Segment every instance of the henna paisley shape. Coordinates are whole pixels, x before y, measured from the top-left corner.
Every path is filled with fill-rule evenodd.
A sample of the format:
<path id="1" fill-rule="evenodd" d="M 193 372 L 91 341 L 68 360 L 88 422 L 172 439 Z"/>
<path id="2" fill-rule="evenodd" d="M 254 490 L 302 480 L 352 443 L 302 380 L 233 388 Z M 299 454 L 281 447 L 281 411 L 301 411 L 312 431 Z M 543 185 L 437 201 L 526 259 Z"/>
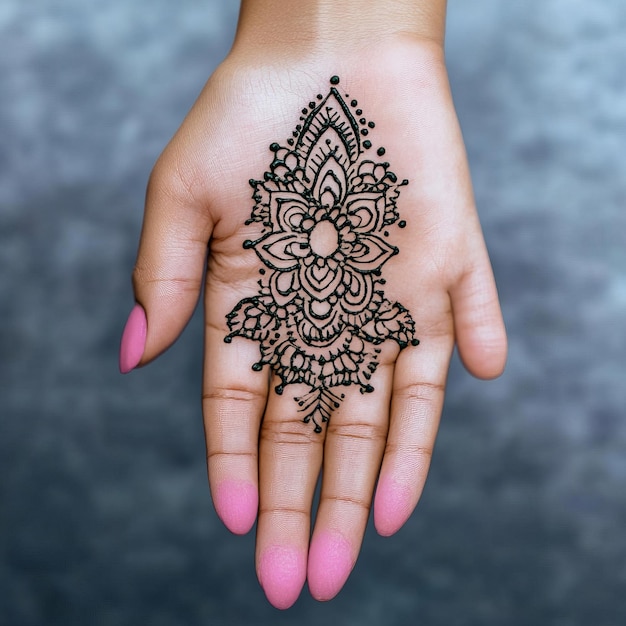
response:
<path id="1" fill-rule="evenodd" d="M 255 203 L 248 223 L 260 222 L 263 228 L 261 238 L 243 243 L 246 249 L 252 248 L 265 266 L 257 295 L 241 300 L 227 317 L 230 333 L 224 340 L 230 343 L 235 335 L 259 342 L 261 358 L 252 368 L 257 371 L 268 364 L 281 380 L 275 391 L 280 394 L 287 384 L 306 384 L 311 390 L 296 400 L 304 422 L 312 422 L 318 433 L 345 396 L 331 388 L 356 384 L 363 394 L 375 390 L 369 382 L 378 365 L 379 344 L 391 338 L 402 348 L 416 344 L 412 315 L 400 304 L 387 300 L 382 289 L 381 267 L 399 250 L 385 241 L 388 227 L 398 222 L 397 200 L 401 185 L 387 164 L 364 158 L 372 142 L 361 140 L 375 124 L 362 118 L 357 122 L 351 110 L 358 105 L 354 99 L 348 106 L 335 86 L 340 80 L 333 76 L 328 94 L 309 104 L 287 147 L 274 143 L 269 147 L 275 156 L 263 180 L 250 180 Z"/>

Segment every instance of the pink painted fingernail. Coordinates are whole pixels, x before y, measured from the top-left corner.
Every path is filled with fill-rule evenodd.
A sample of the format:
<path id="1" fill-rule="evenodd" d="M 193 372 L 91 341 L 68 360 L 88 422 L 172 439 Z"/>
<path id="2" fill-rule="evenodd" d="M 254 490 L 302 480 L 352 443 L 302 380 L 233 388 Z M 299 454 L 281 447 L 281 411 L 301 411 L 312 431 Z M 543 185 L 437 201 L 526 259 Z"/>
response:
<path id="1" fill-rule="evenodd" d="M 271 546 L 263 552 L 259 562 L 258 571 L 259 581 L 270 603 L 276 608 L 284 610 L 292 606 L 298 599 L 306 578 L 306 554 L 290 546 Z"/>
<path id="2" fill-rule="evenodd" d="M 119 359 L 119 368 L 121 373 L 125 374 L 131 371 L 139 364 L 145 348 L 147 329 L 147 321 L 145 312 L 141 305 L 137 304 L 132 310 L 126 323 L 121 340 Z"/>
<path id="3" fill-rule="evenodd" d="M 332 599 L 341 590 L 354 566 L 355 562 L 353 558 L 351 544 L 341 534 L 334 532 L 322 532 L 314 535 L 309 552 L 308 575 L 308 583 L 311 594 L 317 600 L 324 601 Z"/>
<path id="4" fill-rule="evenodd" d="M 217 514 L 228 529 L 234 534 L 243 535 L 250 531 L 255 522 L 258 508 L 258 490 L 254 485 L 247 481 L 224 480 L 217 486 L 214 496 L 214 502 Z"/>
<path id="5" fill-rule="evenodd" d="M 397 532 L 407 520 L 411 513 L 411 493 L 409 488 L 388 477 L 384 477 L 379 480 L 376 492 L 374 504 L 374 521 L 377 532 L 383 536 L 390 536 Z"/>

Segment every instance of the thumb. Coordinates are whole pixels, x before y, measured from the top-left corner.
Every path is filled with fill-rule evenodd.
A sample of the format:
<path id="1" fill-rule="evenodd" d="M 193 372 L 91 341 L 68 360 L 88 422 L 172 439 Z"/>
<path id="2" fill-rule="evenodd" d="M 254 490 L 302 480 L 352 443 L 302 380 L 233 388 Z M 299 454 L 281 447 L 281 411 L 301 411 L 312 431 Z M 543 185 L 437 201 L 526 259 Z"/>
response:
<path id="1" fill-rule="evenodd" d="M 505 366 L 507 354 L 507 343 L 506 332 L 499 303 L 496 285 L 486 249 L 483 242 L 478 263 L 465 273 L 450 292 L 454 318 L 456 339 L 461 359 L 466 367 L 474 376 L 484 379 L 494 378 L 502 374 Z"/>
<path id="2" fill-rule="evenodd" d="M 152 172 L 147 191 L 144 218 L 138 254 L 132 278 L 136 304 L 128 319 L 121 340 L 119 366 L 123 374 L 154 359 L 171 345 L 181 333 L 193 313 L 199 297 L 208 245 L 213 226 L 207 204 L 199 199 L 207 196 L 184 179 L 180 168 L 172 165 L 171 160 L 162 156 Z"/>

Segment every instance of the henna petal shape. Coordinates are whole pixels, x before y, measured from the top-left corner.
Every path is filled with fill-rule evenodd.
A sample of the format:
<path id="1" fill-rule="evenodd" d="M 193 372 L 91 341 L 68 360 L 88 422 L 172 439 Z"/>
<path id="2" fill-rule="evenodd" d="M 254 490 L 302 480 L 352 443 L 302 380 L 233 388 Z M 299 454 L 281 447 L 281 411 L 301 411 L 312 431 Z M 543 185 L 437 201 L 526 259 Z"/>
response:
<path id="1" fill-rule="evenodd" d="M 347 188 L 348 184 L 346 172 L 344 168 L 335 157 L 334 155 L 330 155 L 323 164 L 316 174 L 313 189 L 313 195 L 323 206 L 327 206 L 329 209 L 338 204 L 342 203 L 347 193 Z"/>
<path id="2" fill-rule="evenodd" d="M 313 264 L 307 267 L 303 266 L 300 271 L 299 276 L 302 287 L 313 298 L 319 300 L 325 300 L 334 292 L 341 283 L 344 272 L 340 266 L 334 271 L 326 264 L 321 267 Z"/>
<path id="3" fill-rule="evenodd" d="M 385 206 L 385 196 L 380 193 L 364 193 L 351 194 L 347 197 L 345 205 L 346 209 L 353 231 L 357 233 L 369 233 L 381 230 L 384 222 Z"/>
<path id="4" fill-rule="evenodd" d="M 279 306 L 283 307 L 290 303 L 296 297 L 299 286 L 297 270 L 274 272 L 270 278 L 270 287 L 273 294 L 275 301 Z"/>
<path id="5" fill-rule="evenodd" d="M 359 243 L 353 247 L 352 255 L 348 258 L 346 262 L 359 272 L 371 272 L 378 271 L 387 260 L 397 253 L 397 248 L 392 247 L 383 240 L 374 235 L 361 235 L 359 238 Z"/>
<path id="6" fill-rule="evenodd" d="M 276 230 L 287 232 L 300 231 L 302 222 L 308 216 L 309 210 L 308 202 L 299 194 L 295 192 L 283 191 L 271 192 L 270 199 L 270 210 L 272 222 L 278 227 Z"/>
<path id="7" fill-rule="evenodd" d="M 270 233 L 255 244 L 254 249 L 261 260 L 269 267 L 276 270 L 284 271 L 296 269 L 299 265 L 299 258 L 292 253 L 292 246 L 308 246 L 307 236 L 299 233 L 281 232 Z"/>
<path id="8" fill-rule="evenodd" d="M 371 275 L 356 272 L 347 267 L 344 272 L 344 284 L 347 286 L 346 291 L 341 300 L 341 306 L 348 314 L 356 314 L 364 310 L 369 304 L 371 300 L 373 291 L 373 281 Z"/>

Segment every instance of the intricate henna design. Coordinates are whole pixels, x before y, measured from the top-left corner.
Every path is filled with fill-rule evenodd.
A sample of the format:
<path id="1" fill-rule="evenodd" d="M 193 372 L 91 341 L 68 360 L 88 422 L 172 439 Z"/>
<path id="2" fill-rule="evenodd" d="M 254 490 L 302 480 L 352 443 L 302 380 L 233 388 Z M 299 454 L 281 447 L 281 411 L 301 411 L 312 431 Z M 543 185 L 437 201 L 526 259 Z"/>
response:
<path id="1" fill-rule="evenodd" d="M 397 201 L 400 187 L 409 183 L 406 179 L 400 183 L 387 164 L 366 159 L 364 152 L 372 147 L 370 139 L 361 141 L 376 125 L 362 117 L 357 121 L 354 115 L 363 116 L 356 99 L 347 104 L 338 91 L 339 77 L 333 76 L 329 93 L 304 109 L 288 148 L 272 143 L 273 160 L 262 181 L 251 180 L 255 204 L 247 224 L 258 222 L 264 227 L 260 239 L 244 241 L 244 248 L 253 249 L 266 267 L 260 270 L 259 291 L 255 296 L 241 300 L 227 317 L 230 333 L 224 340 L 229 343 L 236 335 L 260 342 L 261 359 L 252 366 L 257 372 L 267 363 L 282 380 L 275 390 L 280 395 L 287 384 L 307 384 L 312 391 L 296 399 L 304 422 L 312 422 L 318 434 L 345 395 L 332 392 L 332 387 L 358 385 L 362 393 L 375 390 L 369 382 L 378 365 L 379 344 L 391 338 L 402 348 L 420 343 L 414 336 L 414 323 L 407 309 L 384 298 L 381 268 L 399 250 L 386 242 L 391 224 L 404 229 L 406 222 L 399 220 Z M 386 151 L 381 146 L 376 153 L 382 157 Z"/>

